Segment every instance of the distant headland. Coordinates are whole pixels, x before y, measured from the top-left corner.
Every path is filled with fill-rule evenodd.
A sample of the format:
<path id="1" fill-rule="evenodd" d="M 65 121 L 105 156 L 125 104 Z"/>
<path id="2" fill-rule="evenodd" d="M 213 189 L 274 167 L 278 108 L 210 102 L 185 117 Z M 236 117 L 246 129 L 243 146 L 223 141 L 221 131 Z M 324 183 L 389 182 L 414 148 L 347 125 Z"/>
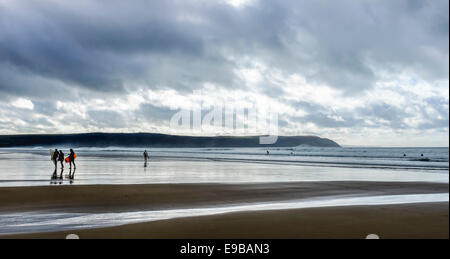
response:
<path id="1" fill-rule="evenodd" d="M 176 147 L 193 148 L 198 147 L 202 148 L 207 147 L 291 147 L 302 146 L 325 147 L 341 147 L 337 143 L 329 139 L 315 136 L 279 136 L 276 143 L 268 145 L 263 145 L 259 144 L 259 136 L 216 136 L 212 137 L 198 136 L 189 136 L 171 135 L 152 133 L 83 133 L 81 134 L 40 134 L 18 135 L 0 135 L 0 147 L 25 147 L 48 146 L 61 146 L 65 145 L 73 147 L 106 147 L 110 146 L 127 147 Z"/>

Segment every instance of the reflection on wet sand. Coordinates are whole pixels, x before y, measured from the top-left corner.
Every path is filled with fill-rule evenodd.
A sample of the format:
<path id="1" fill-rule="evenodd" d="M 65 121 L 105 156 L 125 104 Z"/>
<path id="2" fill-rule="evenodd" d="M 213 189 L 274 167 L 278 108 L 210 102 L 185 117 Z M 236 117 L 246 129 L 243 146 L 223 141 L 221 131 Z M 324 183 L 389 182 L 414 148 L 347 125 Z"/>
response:
<path id="1" fill-rule="evenodd" d="M 56 166 L 51 176 L 51 179 L 50 184 L 61 184 L 65 181 L 63 181 L 64 178 L 69 179 L 69 183 L 73 185 L 75 173 L 76 169 L 69 169 L 69 173 L 64 176 L 63 178 L 64 168 L 61 168 L 60 170 L 59 177 L 57 173 L 57 169 Z"/>

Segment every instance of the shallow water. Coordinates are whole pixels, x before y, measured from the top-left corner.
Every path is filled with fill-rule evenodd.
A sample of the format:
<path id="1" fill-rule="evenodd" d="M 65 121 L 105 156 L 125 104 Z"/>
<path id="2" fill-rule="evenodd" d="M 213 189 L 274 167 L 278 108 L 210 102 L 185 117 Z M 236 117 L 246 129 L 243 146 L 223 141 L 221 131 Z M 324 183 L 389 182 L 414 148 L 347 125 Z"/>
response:
<path id="1" fill-rule="evenodd" d="M 333 197 L 298 200 L 264 203 L 252 203 L 241 205 L 221 207 L 210 207 L 187 209 L 178 209 L 112 213 L 62 213 L 32 212 L 8 214 L 0 215 L 0 234 L 25 233 L 70 230 L 89 228 L 94 228 L 160 220 L 184 217 L 214 215 L 233 212 L 290 209 L 310 208 L 340 206 L 370 205 L 391 204 L 401 204 L 431 202 L 449 202 L 449 193 L 441 194 L 399 195 L 358 197 Z"/>
<path id="2" fill-rule="evenodd" d="M 56 184 L 138 184 L 161 183 L 234 183 L 274 182 L 297 181 L 410 181 L 449 182 L 448 169 L 410 168 L 405 167 L 387 168 L 364 167 L 354 166 L 342 166 L 334 164 L 309 164 L 293 162 L 284 162 L 245 160 L 231 160 L 200 158 L 152 156 L 146 168 L 138 153 L 133 155 L 114 152 L 93 153 L 78 151 L 77 168 L 73 182 L 66 177 L 70 172 L 66 163 L 66 169 L 62 172 L 63 180 L 50 180 L 54 172 L 54 167 L 47 155 L 29 152 L 11 153 L 12 149 L 7 152 L 0 150 L 0 186 L 42 186 Z M 62 175 L 58 164 L 57 176 Z"/>

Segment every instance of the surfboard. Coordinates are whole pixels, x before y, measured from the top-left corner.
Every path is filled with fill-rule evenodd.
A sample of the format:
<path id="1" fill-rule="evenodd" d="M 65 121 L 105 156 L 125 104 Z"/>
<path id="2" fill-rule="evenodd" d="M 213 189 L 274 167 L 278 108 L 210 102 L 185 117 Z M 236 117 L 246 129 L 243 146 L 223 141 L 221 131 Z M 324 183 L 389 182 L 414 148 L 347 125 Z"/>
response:
<path id="1" fill-rule="evenodd" d="M 70 156 L 69 156 L 65 158 L 65 162 L 68 163 L 70 162 Z M 74 159 L 76 159 L 77 155 L 75 153 L 74 155 Z"/>
<path id="2" fill-rule="evenodd" d="M 52 149 L 50 149 L 50 160 L 52 160 L 53 156 L 55 151 Z"/>

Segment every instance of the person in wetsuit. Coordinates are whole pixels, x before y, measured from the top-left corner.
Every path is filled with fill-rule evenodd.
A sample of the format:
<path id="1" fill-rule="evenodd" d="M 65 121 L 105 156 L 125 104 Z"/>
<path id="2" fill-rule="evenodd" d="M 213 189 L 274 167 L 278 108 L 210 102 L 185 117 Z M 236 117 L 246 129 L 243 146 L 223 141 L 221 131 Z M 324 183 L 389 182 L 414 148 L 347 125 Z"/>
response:
<path id="1" fill-rule="evenodd" d="M 72 164 L 74 165 L 74 169 L 76 169 L 76 166 L 74 161 L 75 159 L 75 154 L 73 150 L 74 149 L 70 149 L 69 159 L 70 169 L 72 168 Z"/>
<path id="2" fill-rule="evenodd" d="M 144 154 L 143 152 L 145 162 L 147 162 L 149 157 L 148 153 L 145 149 Z"/>
<path id="3" fill-rule="evenodd" d="M 149 157 L 147 150 L 145 150 L 143 154 L 145 163 L 144 162 L 144 167 L 147 167 L 147 164 Z"/>
<path id="4" fill-rule="evenodd" d="M 51 158 L 55 166 L 56 169 L 57 167 L 57 162 L 59 154 L 58 150 L 56 148 L 53 154 L 52 158 Z"/>
<path id="5" fill-rule="evenodd" d="M 64 168 L 63 161 L 64 163 L 64 152 L 63 154 L 62 150 L 60 150 L 58 156 L 58 161 L 60 162 L 61 166 L 61 168 Z"/>

